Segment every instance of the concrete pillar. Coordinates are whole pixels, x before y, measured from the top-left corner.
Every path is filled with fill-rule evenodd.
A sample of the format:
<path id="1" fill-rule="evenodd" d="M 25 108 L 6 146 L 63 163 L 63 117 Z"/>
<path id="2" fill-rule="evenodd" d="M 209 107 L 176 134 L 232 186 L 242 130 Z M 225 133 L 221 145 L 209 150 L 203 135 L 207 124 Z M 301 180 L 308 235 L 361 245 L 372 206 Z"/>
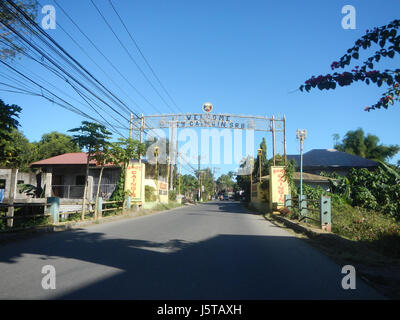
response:
<path id="1" fill-rule="evenodd" d="M 88 176 L 88 179 L 87 194 L 86 198 L 88 201 L 92 201 L 93 199 L 93 176 Z"/>
<path id="2" fill-rule="evenodd" d="M 321 196 L 320 201 L 320 214 L 321 228 L 326 231 L 331 232 L 331 197 L 329 196 Z"/>
<path id="3" fill-rule="evenodd" d="M 44 197 L 51 197 L 52 195 L 52 173 L 50 172 L 46 172 L 48 173 L 42 173 L 41 176 L 41 186 L 44 192 Z"/>
<path id="4" fill-rule="evenodd" d="M 14 206 L 13 206 L 16 193 L 18 169 L 13 169 L 11 170 L 10 183 L 9 192 L 8 203 L 12 205 L 8 208 L 7 217 L 14 217 Z M 13 219 L 7 219 L 7 226 L 11 228 L 12 226 L 13 228 Z"/>
<path id="5" fill-rule="evenodd" d="M 292 208 L 292 204 L 291 195 L 288 194 L 284 196 L 285 198 L 285 199 L 284 202 L 285 200 L 284 206 L 291 210 Z"/>
<path id="6" fill-rule="evenodd" d="M 126 200 L 126 208 L 128 211 L 131 207 L 131 198 L 129 195 Z"/>
<path id="7" fill-rule="evenodd" d="M 100 218 L 102 217 L 102 213 L 103 201 L 102 197 L 98 197 L 97 200 L 97 217 Z"/>
<path id="8" fill-rule="evenodd" d="M 51 205 L 49 206 L 47 206 L 47 212 L 51 214 L 51 219 L 53 224 L 58 224 L 59 222 L 59 215 L 60 199 L 57 197 L 48 197 L 46 203 Z"/>

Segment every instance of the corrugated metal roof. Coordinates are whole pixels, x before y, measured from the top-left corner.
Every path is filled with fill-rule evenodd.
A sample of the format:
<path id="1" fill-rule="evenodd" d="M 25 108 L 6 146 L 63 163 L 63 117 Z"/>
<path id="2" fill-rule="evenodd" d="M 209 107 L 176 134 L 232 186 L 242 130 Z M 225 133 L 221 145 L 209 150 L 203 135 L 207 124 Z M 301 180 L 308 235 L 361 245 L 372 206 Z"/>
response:
<path id="1" fill-rule="evenodd" d="M 87 161 L 87 153 L 83 152 L 80 152 L 76 153 L 68 153 L 49 158 L 32 163 L 30 166 L 37 167 L 43 166 L 60 165 L 86 165 Z M 96 166 L 96 160 L 92 160 L 89 162 L 91 166 L 92 165 Z M 109 164 L 105 166 L 114 166 L 111 164 Z"/>
<path id="2" fill-rule="evenodd" d="M 378 162 L 353 155 L 333 149 L 314 149 L 310 151 L 303 154 L 303 167 L 350 167 L 361 168 L 376 167 L 378 166 Z M 300 165 L 300 155 L 287 155 L 287 157 L 290 161 L 292 159 L 296 161 L 297 165 Z"/>

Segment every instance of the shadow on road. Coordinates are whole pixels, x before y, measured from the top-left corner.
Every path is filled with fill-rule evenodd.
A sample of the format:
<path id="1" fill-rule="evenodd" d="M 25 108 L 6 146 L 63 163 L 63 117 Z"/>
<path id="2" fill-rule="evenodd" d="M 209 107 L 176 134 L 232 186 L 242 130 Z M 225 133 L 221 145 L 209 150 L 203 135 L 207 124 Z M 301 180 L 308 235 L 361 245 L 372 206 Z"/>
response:
<path id="1" fill-rule="evenodd" d="M 344 291 L 340 285 L 342 277 L 341 268 L 319 253 L 297 239 L 292 237 L 241 235 L 219 235 L 203 241 L 191 243 L 177 239 L 162 243 L 131 239 L 117 239 L 107 238 L 105 234 L 90 232 L 83 230 L 76 230 L 57 234 L 47 235 L 33 241 L 3 247 L 0 256 L 0 263 L 15 263 L 17 258 L 25 254 L 42 255 L 44 259 L 70 258 L 121 269 L 121 273 L 109 275 L 99 275 L 99 281 L 76 289 L 71 292 L 58 296 L 59 299 L 328 299 L 377 298 L 372 290 L 360 283 L 355 291 Z M 62 282 L 57 282 L 57 289 L 62 289 Z"/>

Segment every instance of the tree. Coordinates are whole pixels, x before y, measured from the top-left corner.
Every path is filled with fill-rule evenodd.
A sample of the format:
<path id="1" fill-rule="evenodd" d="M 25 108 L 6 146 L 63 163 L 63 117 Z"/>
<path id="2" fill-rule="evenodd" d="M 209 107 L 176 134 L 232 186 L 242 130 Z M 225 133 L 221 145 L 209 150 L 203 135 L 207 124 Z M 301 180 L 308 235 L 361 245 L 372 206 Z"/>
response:
<path id="1" fill-rule="evenodd" d="M 198 187 L 198 180 L 195 176 L 188 174 L 186 174 L 181 176 L 181 179 L 180 184 L 181 182 L 180 190 L 181 188 L 181 193 L 187 196 L 193 197 L 195 191 Z"/>
<path id="2" fill-rule="evenodd" d="M 384 71 L 374 70 L 374 62 L 379 62 L 382 57 L 387 57 L 391 58 L 400 53 L 400 36 L 397 36 L 397 32 L 400 26 L 400 20 L 395 20 L 390 23 L 381 27 L 366 31 L 365 35 L 356 41 L 354 46 L 348 49 L 346 54 L 341 57 L 339 61 L 334 61 L 331 65 L 332 70 L 345 67 L 350 64 L 353 59 L 358 60 L 360 49 L 366 50 L 370 48 L 374 43 L 379 45 L 380 49 L 363 62 L 362 66 L 355 66 L 352 70 L 341 73 L 336 72 L 332 74 L 322 75 L 308 79 L 305 83 L 298 88 L 302 91 L 306 90 L 307 92 L 316 87 L 321 90 L 335 89 L 337 85 L 342 86 L 348 86 L 358 81 L 364 81 L 367 85 L 373 83 L 380 87 L 384 84 L 387 88 L 378 102 L 371 106 L 364 107 L 364 111 L 368 111 L 381 108 L 388 108 L 389 103 L 393 105 L 394 101 L 400 100 L 400 69 L 392 69 L 394 70 L 385 69 Z"/>
<path id="3" fill-rule="evenodd" d="M 108 152 L 111 158 L 114 165 L 121 167 L 121 173 L 120 180 L 118 184 L 111 197 L 111 199 L 119 201 L 125 201 L 125 178 L 126 170 L 129 164 L 132 159 L 138 159 L 140 155 L 144 153 L 145 148 L 145 144 L 141 143 L 135 139 L 129 138 L 120 138 L 118 141 L 110 144 L 110 148 Z"/>
<path id="4" fill-rule="evenodd" d="M 16 105 L 9 105 L 5 104 L 1 99 L 0 102 L 0 166 L 8 166 L 12 165 L 12 161 L 13 153 L 15 150 L 15 146 L 13 146 L 11 137 L 14 130 L 18 128 L 19 124 L 18 118 L 22 108 Z"/>
<path id="5" fill-rule="evenodd" d="M 204 188 L 204 193 L 203 191 L 201 192 L 202 196 L 202 200 L 208 200 L 210 195 L 215 193 L 214 192 L 214 185 L 215 187 L 214 181 L 214 177 L 212 172 L 210 168 L 200 170 L 196 170 L 196 175 L 200 180 L 201 178 L 201 184 Z"/>
<path id="6" fill-rule="evenodd" d="M 268 167 L 269 169 L 267 158 L 267 147 L 265 138 L 263 138 L 259 148 L 262 149 L 262 154 L 260 160 L 260 156 L 257 156 L 254 161 L 253 174 L 253 182 L 258 181 L 259 181 L 259 163 L 261 160 L 261 172 L 262 176 L 268 175 Z"/>
<path id="7" fill-rule="evenodd" d="M 35 148 L 35 160 L 40 160 L 48 158 L 67 153 L 79 152 L 81 151 L 78 146 L 73 140 L 71 136 L 54 131 L 43 135 L 40 141 L 34 144 Z"/>
<path id="8" fill-rule="evenodd" d="M 81 148 L 87 150 L 87 159 L 84 189 L 82 207 L 82 220 L 84 220 L 86 201 L 87 186 L 88 182 L 89 168 L 89 162 L 95 151 L 100 149 L 104 146 L 108 144 L 108 140 L 111 134 L 104 126 L 96 123 L 86 121 L 82 121 L 82 123 L 80 127 L 67 130 L 70 132 L 77 132 L 80 134 L 73 135 L 73 142 L 77 144 Z"/>
<path id="9" fill-rule="evenodd" d="M 98 201 L 100 190 L 101 183 L 103 174 L 104 168 L 107 164 L 115 162 L 115 160 L 110 151 L 110 144 L 108 143 L 104 143 L 106 144 L 97 145 L 93 155 L 90 158 L 96 161 L 96 165 L 101 167 L 97 187 L 95 201 L 95 208 L 94 212 L 95 218 L 97 218 L 98 208 Z"/>
<path id="10" fill-rule="evenodd" d="M 348 131 L 345 136 L 341 143 L 335 145 L 335 149 L 351 154 L 359 156 L 365 158 L 369 159 L 382 161 L 386 161 L 391 158 L 395 155 L 400 151 L 400 146 L 394 145 L 384 146 L 383 144 L 379 144 L 379 139 L 377 136 L 369 134 L 365 135 L 363 130 L 360 128 L 354 131 Z"/>
<path id="11" fill-rule="evenodd" d="M 11 5 L 5 3 L 5 1 L 1 1 L 0 8 L 1 6 L 0 15 L 0 59 L 14 58 L 18 53 L 24 52 L 24 48 L 16 41 L 18 37 L 10 28 L 15 29 L 17 32 L 24 33 L 25 28 L 12 12 L 15 12 Z M 29 16 L 33 19 L 35 19 L 37 15 L 38 4 L 36 0 L 20 0 L 14 3 L 21 9 Z"/>
<path id="12" fill-rule="evenodd" d="M 25 171 L 28 169 L 28 165 L 33 161 L 34 147 L 25 136 L 24 134 L 16 129 L 13 129 L 10 135 L 9 145 L 11 150 L 9 158 L 9 167 L 17 168 L 21 171 Z"/>
<path id="13" fill-rule="evenodd" d="M 222 174 L 216 181 L 217 190 L 220 192 L 223 192 L 227 190 L 228 189 L 234 189 L 236 183 L 233 179 L 235 175 L 235 173 L 231 171 L 226 174 Z"/>

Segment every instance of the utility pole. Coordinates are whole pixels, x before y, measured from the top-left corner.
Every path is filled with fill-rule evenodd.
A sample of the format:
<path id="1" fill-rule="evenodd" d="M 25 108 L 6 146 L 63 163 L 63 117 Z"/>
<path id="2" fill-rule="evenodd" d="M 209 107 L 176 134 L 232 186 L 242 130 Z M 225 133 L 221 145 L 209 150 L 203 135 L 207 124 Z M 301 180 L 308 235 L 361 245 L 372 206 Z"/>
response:
<path id="1" fill-rule="evenodd" d="M 130 139 L 132 139 L 133 131 L 133 113 L 131 113 L 130 118 L 130 131 L 129 135 Z"/>
<path id="2" fill-rule="evenodd" d="M 262 168 L 261 164 L 262 160 L 262 153 L 263 151 L 260 147 L 258 150 L 259 167 L 259 181 L 261 184 L 262 178 L 261 179 L 262 175 L 262 172 L 261 168 Z"/>
<path id="3" fill-rule="evenodd" d="M 284 130 L 283 128 L 284 142 L 284 163 L 286 166 L 287 160 L 286 143 L 286 117 L 284 114 L 283 120 L 283 124 Z"/>
<path id="4" fill-rule="evenodd" d="M 140 122 L 140 143 L 142 143 L 143 139 L 144 122 L 144 117 L 142 113 L 141 115 Z M 141 163 L 141 155 L 139 152 L 139 163 Z"/>
<path id="5" fill-rule="evenodd" d="M 172 120 L 172 128 L 170 144 L 170 152 L 171 160 L 174 159 L 171 157 L 174 157 L 174 149 L 175 128 L 175 122 L 176 121 Z M 169 165 L 169 171 L 171 175 L 171 178 L 169 184 L 169 189 L 172 190 L 173 186 L 173 166 L 172 162 L 173 162 L 172 160 Z"/>
<path id="6" fill-rule="evenodd" d="M 168 155 L 167 160 L 167 185 L 168 187 L 169 180 L 170 176 L 169 178 L 170 172 L 170 165 L 169 167 L 170 162 L 170 158 Z"/>
<path id="7" fill-rule="evenodd" d="M 178 195 L 182 194 L 181 193 L 180 189 L 181 185 L 181 168 L 178 157 L 177 158 L 178 174 Z M 178 156 L 180 155 L 177 152 Z"/>
<path id="8" fill-rule="evenodd" d="M 274 167 L 276 165 L 275 156 L 275 119 L 273 115 L 272 118 L 272 136 L 273 142 L 272 140 L 273 144 L 273 163 Z"/>
<path id="9" fill-rule="evenodd" d="M 250 161 L 250 201 L 251 203 L 252 193 L 252 180 L 253 164 L 253 160 L 255 159 L 251 158 Z"/>
<path id="10" fill-rule="evenodd" d="M 199 181 L 199 188 L 198 193 L 199 203 L 201 200 L 201 178 L 200 163 L 201 157 L 202 156 L 198 155 L 198 171 L 199 179 L 198 177 Z"/>
<path id="11" fill-rule="evenodd" d="M 303 142 L 305 139 L 307 135 L 307 131 L 304 129 L 300 130 L 297 130 L 296 135 L 297 139 L 301 140 L 300 141 L 300 191 L 299 204 L 300 214 L 302 213 L 302 209 L 303 191 Z"/>
<path id="12" fill-rule="evenodd" d="M 157 184 L 156 182 L 157 190 L 157 196 L 158 202 L 160 202 L 159 189 L 159 180 L 158 163 L 158 155 L 159 155 L 158 151 L 158 147 L 155 147 L 154 150 L 154 154 L 156 158 L 156 162 L 155 171 L 156 178 Z"/>

